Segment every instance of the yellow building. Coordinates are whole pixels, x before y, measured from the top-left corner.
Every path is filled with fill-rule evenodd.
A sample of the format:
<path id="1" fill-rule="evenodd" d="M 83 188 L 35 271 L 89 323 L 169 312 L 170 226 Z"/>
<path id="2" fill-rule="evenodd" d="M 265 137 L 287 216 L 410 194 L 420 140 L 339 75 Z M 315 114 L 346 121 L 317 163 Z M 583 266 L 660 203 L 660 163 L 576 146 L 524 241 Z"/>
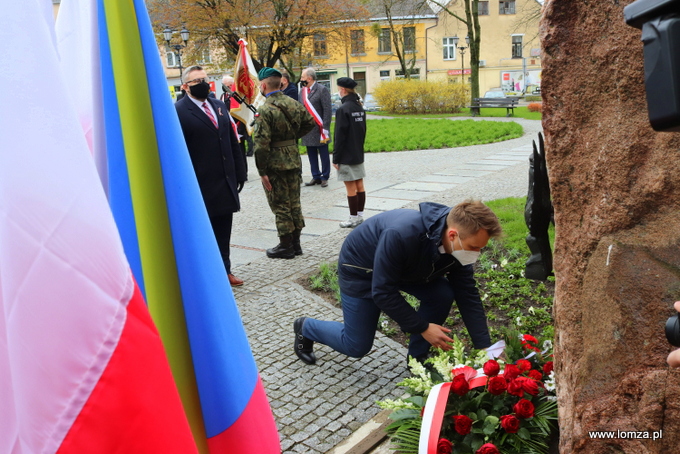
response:
<path id="1" fill-rule="evenodd" d="M 532 93 L 540 90 L 540 73 L 541 69 L 540 44 L 538 37 L 538 23 L 541 4 L 535 0 L 479 0 L 479 22 L 481 31 L 479 80 L 480 86 L 480 97 L 486 91 L 492 88 L 500 87 L 506 92 L 521 92 Z M 438 13 L 438 25 L 428 31 L 427 39 L 430 44 L 427 58 L 428 80 L 445 79 L 460 82 L 461 72 L 465 72 L 465 80 L 469 82 L 470 66 L 468 46 L 465 41 L 467 34 L 467 26 L 444 11 Z M 460 3 L 453 2 L 448 8 L 460 16 L 466 17 Z M 454 44 L 458 37 L 457 46 Z"/>
<path id="2" fill-rule="evenodd" d="M 319 80 L 335 91 L 335 79 L 348 75 L 356 80 L 361 94 L 372 92 L 381 81 L 403 77 L 401 66 L 395 54 L 396 50 L 390 33 L 401 33 L 405 37 L 406 57 L 416 59 L 412 77 L 431 80 L 447 80 L 460 82 L 462 72 L 467 83 L 470 76 L 469 47 L 465 41 L 467 26 L 433 3 L 420 9 L 416 9 L 417 0 L 401 1 L 390 16 L 394 25 L 390 27 L 388 17 L 379 11 L 385 0 L 373 0 L 370 6 L 374 11 L 368 21 L 348 25 L 344 35 L 351 37 L 349 46 L 336 39 L 332 41 L 321 33 L 314 38 L 314 58 L 312 64 L 316 67 Z M 492 88 L 502 87 L 505 92 L 536 92 L 540 90 L 540 44 L 538 38 L 538 21 L 541 5 L 537 0 L 479 0 L 479 18 L 481 33 L 480 68 L 479 75 L 480 95 Z M 447 8 L 461 17 L 466 17 L 461 2 L 453 0 Z"/>
<path id="3" fill-rule="evenodd" d="M 413 65 L 412 78 L 460 82 L 462 73 L 467 83 L 470 76 L 469 46 L 465 42 L 467 27 L 435 3 L 422 3 L 418 0 L 372 0 L 367 4 L 369 18 L 359 22 L 349 22 L 338 31 L 329 29 L 329 33 L 319 33 L 310 38 L 304 47 L 308 48 L 307 63 L 316 69 L 319 82 L 336 91 L 335 81 L 340 77 L 349 76 L 357 81 L 360 94 L 371 93 L 380 82 L 404 77 L 402 68 L 396 55 L 399 50 Z M 480 65 L 479 72 L 480 95 L 492 88 L 500 87 L 506 92 L 536 93 L 540 91 L 541 58 L 538 25 L 542 0 L 479 0 L 479 20 L 481 31 Z M 206 48 L 190 54 L 182 52 L 182 65 L 185 69 L 188 64 L 206 64 L 214 90 L 220 95 L 221 71 L 212 62 L 212 52 Z M 162 44 L 159 49 L 170 89 L 180 90 L 178 53 Z M 461 17 L 466 17 L 461 0 L 452 0 L 446 8 Z M 53 0 L 55 17 L 61 0 Z M 397 46 L 394 42 L 395 33 L 401 43 Z M 175 44 L 181 44 L 181 40 L 174 38 Z M 251 53 L 256 45 L 251 42 Z"/>
<path id="4" fill-rule="evenodd" d="M 357 91 L 362 95 L 372 92 L 381 81 L 404 77 L 404 71 L 396 54 L 402 54 L 407 63 L 407 67 L 412 67 L 411 77 L 425 79 L 427 75 L 427 58 L 430 44 L 425 38 L 431 29 L 437 26 L 438 20 L 437 14 L 427 5 L 423 5 L 417 0 L 373 0 L 367 6 L 371 16 L 368 20 L 348 24 L 340 33 L 318 34 L 313 37 L 313 55 L 312 65 L 316 68 L 319 82 L 328 86 L 332 92 L 336 92 L 335 79 L 347 76 L 357 81 Z M 391 3 L 389 12 L 384 11 L 385 2 Z"/>

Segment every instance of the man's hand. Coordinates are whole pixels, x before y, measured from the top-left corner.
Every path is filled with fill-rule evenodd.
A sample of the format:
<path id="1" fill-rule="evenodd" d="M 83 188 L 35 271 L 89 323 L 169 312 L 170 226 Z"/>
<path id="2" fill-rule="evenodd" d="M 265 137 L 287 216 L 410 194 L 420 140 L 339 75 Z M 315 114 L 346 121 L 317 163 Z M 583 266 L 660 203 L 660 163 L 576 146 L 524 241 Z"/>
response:
<path id="1" fill-rule="evenodd" d="M 245 181 L 241 181 L 237 182 L 237 192 L 240 193 L 244 187 Z"/>
<path id="2" fill-rule="evenodd" d="M 264 187 L 267 191 L 271 191 L 272 190 L 272 186 L 267 175 L 263 175 L 265 176 L 261 176 L 261 180 Z"/>
<path id="3" fill-rule="evenodd" d="M 332 164 L 335 169 L 338 170 L 339 170 L 339 165 L 337 164 Z"/>
<path id="4" fill-rule="evenodd" d="M 446 334 L 451 332 L 451 330 L 436 324 L 430 323 L 427 330 L 422 333 L 421 334 L 425 340 L 427 340 L 432 346 L 436 347 L 446 351 L 452 349 L 452 346 L 449 344 L 454 341 L 449 337 Z"/>

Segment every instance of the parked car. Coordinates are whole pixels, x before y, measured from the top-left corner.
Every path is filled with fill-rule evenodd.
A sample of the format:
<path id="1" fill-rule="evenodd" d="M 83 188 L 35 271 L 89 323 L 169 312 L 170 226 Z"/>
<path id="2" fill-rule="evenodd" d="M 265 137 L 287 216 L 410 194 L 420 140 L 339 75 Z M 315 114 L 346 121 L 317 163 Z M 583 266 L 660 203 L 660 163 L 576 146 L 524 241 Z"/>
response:
<path id="1" fill-rule="evenodd" d="M 506 97 L 503 91 L 499 88 L 500 89 L 492 89 L 488 91 L 486 91 L 483 97 L 486 98 L 504 98 Z"/>
<path id="2" fill-rule="evenodd" d="M 372 94 L 368 93 L 369 94 L 366 94 L 363 100 L 363 106 L 365 111 L 368 112 L 378 111 L 381 110 L 381 106 L 378 105 L 377 102 Z"/>
<path id="3" fill-rule="evenodd" d="M 339 93 L 333 93 L 331 96 L 331 100 L 332 114 L 334 115 L 342 103 L 341 100 Z"/>

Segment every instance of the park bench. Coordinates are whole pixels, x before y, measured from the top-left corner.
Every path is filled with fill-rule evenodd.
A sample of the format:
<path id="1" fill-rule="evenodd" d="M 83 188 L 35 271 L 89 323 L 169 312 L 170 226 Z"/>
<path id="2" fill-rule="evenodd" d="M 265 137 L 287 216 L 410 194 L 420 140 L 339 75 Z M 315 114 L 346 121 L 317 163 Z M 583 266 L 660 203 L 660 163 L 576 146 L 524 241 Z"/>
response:
<path id="1" fill-rule="evenodd" d="M 514 115 L 514 108 L 518 106 L 518 99 L 514 98 L 474 98 L 471 106 L 469 107 L 473 116 L 480 115 L 480 108 L 505 108 L 507 111 L 506 117 Z"/>

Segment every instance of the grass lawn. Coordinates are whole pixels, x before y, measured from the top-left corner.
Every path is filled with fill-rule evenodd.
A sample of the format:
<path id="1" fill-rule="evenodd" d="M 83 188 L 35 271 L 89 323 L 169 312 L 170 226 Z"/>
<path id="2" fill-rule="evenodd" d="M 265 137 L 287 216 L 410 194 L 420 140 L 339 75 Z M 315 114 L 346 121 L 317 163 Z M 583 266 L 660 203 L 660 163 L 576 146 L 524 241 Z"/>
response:
<path id="1" fill-rule="evenodd" d="M 462 117 L 468 117 L 472 116 L 469 108 L 462 108 L 460 113 L 438 114 L 405 114 L 382 112 L 370 112 L 369 114 L 374 115 L 394 117 L 425 118 L 439 118 Z M 541 112 L 529 112 L 527 106 L 519 106 L 514 109 L 514 115 L 510 118 L 520 118 L 532 120 L 541 120 L 542 116 Z M 505 117 L 507 112 L 506 109 L 496 108 L 482 108 L 480 111 L 480 117 Z"/>
<path id="2" fill-rule="evenodd" d="M 464 120 L 453 121 L 446 119 L 396 118 L 394 119 L 375 119 L 367 120 L 367 135 L 365 143 L 365 152 L 372 152 L 396 151 L 458 147 L 504 141 L 522 136 L 523 128 L 515 122 L 507 122 Z M 329 149 L 333 151 L 333 142 Z M 331 132 L 335 126 L 331 125 Z"/>

